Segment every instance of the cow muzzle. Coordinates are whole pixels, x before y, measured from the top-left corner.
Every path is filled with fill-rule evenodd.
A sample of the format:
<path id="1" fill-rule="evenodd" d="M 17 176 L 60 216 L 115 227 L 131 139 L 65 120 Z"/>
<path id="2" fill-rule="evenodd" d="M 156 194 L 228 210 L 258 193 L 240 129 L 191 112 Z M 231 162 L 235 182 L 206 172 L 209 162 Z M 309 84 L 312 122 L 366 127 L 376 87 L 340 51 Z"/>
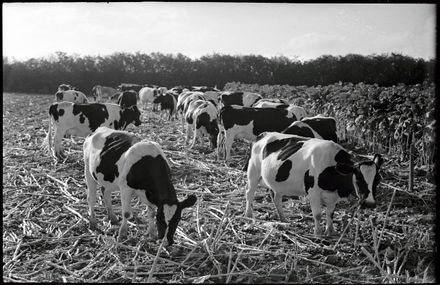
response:
<path id="1" fill-rule="evenodd" d="M 360 204 L 361 208 L 375 208 L 376 206 L 376 202 L 369 201 L 365 200 L 362 200 Z"/>

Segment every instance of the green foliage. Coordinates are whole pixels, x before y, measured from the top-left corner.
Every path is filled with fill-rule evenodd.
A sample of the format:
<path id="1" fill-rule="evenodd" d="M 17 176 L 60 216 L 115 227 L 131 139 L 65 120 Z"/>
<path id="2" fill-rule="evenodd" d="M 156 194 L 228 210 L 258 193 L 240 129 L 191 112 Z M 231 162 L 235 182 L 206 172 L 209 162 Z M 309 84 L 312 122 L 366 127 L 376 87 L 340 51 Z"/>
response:
<path id="1" fill-rule="evenodd" d="M 3 75 L 4 91 L 13 92 L 44 93 L 53 93 L 61 83 L 69 83 L 89 95 L 93 86 L 97 84 L 115 87 L 121 83 L 152 84 L 169 87 L 180 85 L 202 85 L 222 87 L 228 82 L 236 81 L 249 84 L 292 85 L 323 86 L 341 82 L 361 83 L 372 84 L 376 83 L 380 86 L 391 86 L 400 83 L 411 85 L 434 81 L 435 60 L 426 61 L 397 54 L 364 56 L 353 54 L 337 57 L 329 55 L 325 55 L 313 60 L 302 62 L 282 56 L 269 58 L 258 55 L 223 55 L 215 53 L 210 55 L 206 55 L 194 60 L 180 53 L 176 55 L 158 53 L 144 54 L 138 52 L 134 54 L 126 53 L 116 53 L 106 56 L 90 56 L 80 57 L 76 55 L 68 55 L 63 52 L 57 52 L 47 58 L 33 58 L 23 62 L 10 60 L 6 57 L 3 58 Z"/>

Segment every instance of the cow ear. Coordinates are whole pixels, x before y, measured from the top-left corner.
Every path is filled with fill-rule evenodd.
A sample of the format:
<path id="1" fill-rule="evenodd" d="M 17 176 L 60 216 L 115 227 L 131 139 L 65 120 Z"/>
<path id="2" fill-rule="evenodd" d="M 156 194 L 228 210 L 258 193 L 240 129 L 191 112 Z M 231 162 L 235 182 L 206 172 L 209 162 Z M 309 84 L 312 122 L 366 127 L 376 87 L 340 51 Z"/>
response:
<path id="1" fill-rule="evenodd" d="M 194 195 L 189 195 L 187 198 L 179 203 L 182 209 L 185 208 L 193 206 L 196 202 L 197 201 L 197 197 Z"/>
<path id="2" fill-rule="evenodd" d="M 350 165 L 342 163 L 337 163 L 335 167 L 336 171 L 343 175 L 348 175 L 354 173 L 354 169 L 352 165 Z"/>
<path id="3" fill-rule="evenodd" d="M 373 160 L 373 161 L 376 165 L 379 169 L 380 167 L 383 163 L 383 159 L 380 154 L 375 154 Z"/>

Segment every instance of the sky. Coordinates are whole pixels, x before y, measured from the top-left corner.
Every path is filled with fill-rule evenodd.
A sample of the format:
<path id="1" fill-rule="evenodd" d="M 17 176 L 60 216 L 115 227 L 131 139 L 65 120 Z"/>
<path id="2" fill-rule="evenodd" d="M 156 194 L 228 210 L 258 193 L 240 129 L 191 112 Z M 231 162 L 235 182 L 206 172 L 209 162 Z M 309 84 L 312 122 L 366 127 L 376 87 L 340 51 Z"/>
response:
<path id="1" fill-rule="evenodd" d="M 397 53 L 427 60 L 435 58 L 436 33 L 436 8 L 434 4 L 307 4 L 285 3 L 248 3 L 176 2 L 141 2 L 121 3 L 59 2 L 57 3 L 3 3 L 3 56 L 17 60 L 25 60 L 35 57 L 47 57 L 59 51 L 72 55 L 106 56 L 116 52 L 145 53 L 159 52 L 165 54 L 175 54 L 180 53 L 194 59 L 215 53 L 234 55 L 262 55 L 266 57 L 282 56 L 303 61 L 314 59 L 322 55 L 343 56 L 350 53 L 365 55 L 391 53 Z"/>

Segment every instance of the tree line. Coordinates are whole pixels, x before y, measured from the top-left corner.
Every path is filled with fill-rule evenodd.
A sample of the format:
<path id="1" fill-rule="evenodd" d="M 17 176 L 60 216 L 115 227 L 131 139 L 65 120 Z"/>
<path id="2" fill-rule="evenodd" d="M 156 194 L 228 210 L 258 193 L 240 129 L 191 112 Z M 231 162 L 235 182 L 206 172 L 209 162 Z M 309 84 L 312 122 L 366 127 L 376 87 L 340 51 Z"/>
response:
<path id="1" fill-rule="evenodd" d="M 303 62 L 283 56 L 278 56 L 269 58 L 259 55 L 225 55 L 216 53 L 193 59 L 181 54 L 143 53 L 116 53 L 106 56 L 85 56 L 69 55 L 63 52 L 57 52 L 49 57 L 35 58 L 24 61 L 15 61 L 3 56 L 3 92 L 43 93 L 55 93 L 59 84 L 68 83 L 89 95 L 93 86 L 98 84 L 115 87 L 122 83 L 153 84 L 170 88 L 179 85 L 194 85 L 217 86 L 220 90 L 227 83 L 232 81 L 251 84 L 253 83 L 275 85 L 289 85 L 324 86 L 339 82 L 375 84 L 382 86 L 391 86 L 401 83 L 412 85 L 427 82 L 434 82 L 435 58 L 427 61 L 395 53 L 365 56 L 356 54 L 341 56 L 324 55 L 315 59 Z"/>

